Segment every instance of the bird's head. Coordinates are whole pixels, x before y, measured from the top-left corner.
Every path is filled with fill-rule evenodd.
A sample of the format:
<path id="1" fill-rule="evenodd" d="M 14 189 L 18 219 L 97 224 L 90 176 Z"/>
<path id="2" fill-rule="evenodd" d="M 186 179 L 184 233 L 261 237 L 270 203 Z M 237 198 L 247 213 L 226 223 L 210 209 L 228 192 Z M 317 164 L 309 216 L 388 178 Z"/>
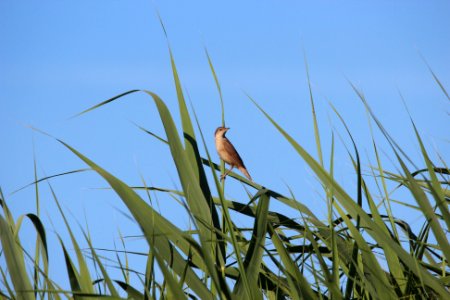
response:
<path id="1" fill-rule="evenodd" d="M 222 127 L 218 127 L 215 132 L 215 137 L 224 137 L 226 132 L 231 128 Z"/>

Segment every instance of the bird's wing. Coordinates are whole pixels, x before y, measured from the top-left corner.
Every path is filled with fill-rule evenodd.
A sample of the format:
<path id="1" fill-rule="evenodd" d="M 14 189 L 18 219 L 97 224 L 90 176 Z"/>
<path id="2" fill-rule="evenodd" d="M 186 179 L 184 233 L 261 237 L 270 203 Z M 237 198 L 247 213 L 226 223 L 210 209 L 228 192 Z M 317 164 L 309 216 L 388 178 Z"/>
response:
<path id="1" fill-rule="evenodd" d="M 224 144 L 225 149 L 230 156 L 231 156 L 233 164 L 237 167 L 239 167 L 241 166 L 245 168 L 244 164 L 241 157 L 240 156 L 230 141 L 227 139 Z"/>

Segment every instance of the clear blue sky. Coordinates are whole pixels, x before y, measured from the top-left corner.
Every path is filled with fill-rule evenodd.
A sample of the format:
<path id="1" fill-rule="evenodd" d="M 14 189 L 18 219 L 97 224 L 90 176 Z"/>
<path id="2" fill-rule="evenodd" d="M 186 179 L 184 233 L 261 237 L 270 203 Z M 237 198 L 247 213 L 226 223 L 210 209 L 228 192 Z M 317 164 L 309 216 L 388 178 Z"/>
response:
<path id="1" fill-rule="evenodd" d="M 217 162 L 212 135 L 220 120 L 219 98 L 204 52 L 206 46 L 212 58 L 223 89 L 227 125 L 232 128 L 228 135 L 238 149 L 255 181 L 284 193 L 289 185 L 300 201 L 312 207 L 319 216 L 325 216 L 325 203 L 319 194 L 316 179 L 290 147 L 246 97 L 245 92 L 253 96 L 270 114 L 308 150 L 316 154 L 303 54 L 307 56 L 322 137 L 327 149 L 333 126 L 349 142 L 328 103 L 333 103 L 347 121 L 363 156 L 366 170 L 373 157 L 366 113 L 347 80 L 361 88 L 375 112 L 396 140 L 414 158 L 418 157 L 417 145 L 399 94 L 403 96 L 434 160 L 436 150 L 449 162 L 448 101 L 434 81 L 420 55 L 424 56 L 444 85 L 450 90 L 450 1 L 313 1 L 232 1 L 219 4 L 207 1 L 22 1 L 2 0 L 0 4 L 0 139 L 2 143 L 0 159 L 0 185 L 15 217 L 36 210 L 33 188 L 11 195 L 13 191 L 33 181 L 33 146 L 36 153 L 39 177 L 86 167 L 76 157 L 52 139 L 34 132 L 25 126 L 31 125 L 62 139 L 130 185 L 140 185 L 140 172 L 151 185 L 170 188 L 180 186 L 168 149 L 136 128 L 134 122 L 159 134 L 164 133 L 154 106 L 146 95 L 135 94 L 74 120 L 69 117 L 114 95 L 136 88 L 154 91 L 162 97 L 177 118 L 176 96 L 172 79 L 167 44 L 156 13 L 157 9 L 165 24 L 183 85 L 189 93 L 207 139 L 207 145 Z M 51 181 L 75 231 L 79 233 L 77 221 L 84 223 L 86 218 L 95 246 L 113 249 L 114 243 L 119 244 L 117 227 L 125 235 L 139 235 L 139 228 L 120 213 L 127 210 L 111 191 L 92 189 L 107 186 L 92 172 L 58 178 Z M 53 228 L 69 243 L 67 235 L 46 184 L 40 184 L 42 218 L 48 230 L 52 273 L 67 276 L 60 268 L 63 261 Z M 343 146 L 339 144 L 337 151 L 336 178 L 353 193 L 355 176 Z M 174 210 L 174 201 L 161 195 L 159 201 L 161 212 L 180 226 L 187 226 L 188 218 Z M 31 225 L 26 221 L 21 235 L 26 247 L 34 247 L 34 236 Z M 229 180 L 228 195 L 236 200 L 244 194 L 241 186 Z M 130 240 L 128 246 L 129 250 L 143 250 L 141 241 Z M 388 156 L 382 156 L 390 168 Z M 385 145 L 382 150 L 389 154 L 389 148 Z"/>

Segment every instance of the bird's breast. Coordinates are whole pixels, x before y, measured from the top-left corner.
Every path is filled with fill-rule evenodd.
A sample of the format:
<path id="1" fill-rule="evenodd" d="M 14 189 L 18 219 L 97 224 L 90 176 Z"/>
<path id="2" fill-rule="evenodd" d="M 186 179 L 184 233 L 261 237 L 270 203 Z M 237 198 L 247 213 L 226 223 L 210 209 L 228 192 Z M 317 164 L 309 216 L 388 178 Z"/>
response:
<path id="1" fill-rule="evenodd" d="M 217 138 L 215 139 L 216 149 L 221 159 L 225 161 L 228 164 L 232 164 L 233 158 L 232 154 L 228 151 L 225 144 L 227 142 L 222 138 Z"/>

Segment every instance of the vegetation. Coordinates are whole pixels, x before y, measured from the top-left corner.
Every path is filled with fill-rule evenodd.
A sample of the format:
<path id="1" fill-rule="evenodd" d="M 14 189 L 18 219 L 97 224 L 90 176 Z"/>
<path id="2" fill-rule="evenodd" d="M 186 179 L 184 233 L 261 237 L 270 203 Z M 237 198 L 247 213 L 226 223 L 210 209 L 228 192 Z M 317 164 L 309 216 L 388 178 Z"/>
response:
<path id="1" fill-rule="evenodd" d="M 399 171 L 386 171 L 378 154 L 377 144 L 373 138 L 373 150 L 377 158 L 376 165 L 372 167 L 370 176 L 363 176 L 361 159 L 355 142 L 348 151 L 348 156 L 355 169 L 357 197 L 353 198 L 334 178 L 334 138 L 331 144 L 329 163 L 325 164 L 312 95 L 311 100 L 317 149 L 316 159 L 309 153 L 253 100 L 249 98 L 308 165 L 321 184 L 328 206 L 328 220 L 322 220 L 292 195 L 284 195 L 270 188 L 251 182 L 235 173 L 230 173 L 231 177 L 247 186 L 248 198 L 233 202 L 225 197 L 225 183 L 220 181 L 217 171 L 224 172 L 224 166 L 213 163 L 195 114 L 188 111 L 175 64 L 171 54 L 172 67 L 182 124 L 182 133 L 177 129 L 171 113 L 163 101 L 154 92 L 132 90 L 105 101 L 83 112 L 88 113 L 130 93 L 141 92 L 148 94 L 156 106 L 166 134 L 165 139 L 141 128 L 168 146 L 177 169 L 182 190 L 174 190 L 145 186 L 132 188 L 60 139 L 59 142 L 107 181 L 126 206 L 141 229 L 149 248 L 148 253 L 139 253 L 146 256 L 146 266 L 129 266 L 119 251 L 115 250 L 117 259 L 114 264 L 121 272 L 123 278 L 112 278 L 101 258 L 100 250 L 93 245 L 88 231 L 84 231 L 84 239 L 75 236 L 55 195 L 55 200 L 70 236 L 70 242 L 59 237 L 71 290 L 63 290 L 49 272 L 46 230 L 38 214 L 30 213 L 15 219 L 9 210 L 4 195 L 0 201 L 4 213 L 0 215 L 1 261 L 0 294 L 6 299 L 39 299 L 84 298 L 181 299 L 190 298 L 213 299 L 450 299 L 450 271 L 449 267 L 450 249 L 448 234 L 450 223 L 448 179 L 449 171 L 444 162 L 432 162 L 419 134 L 411 120 L 425 168 L 411 170 L 408 166 L 414 165 L 371 111 L 362 93 L 352 86 L 380 130 L 391 146 Z M 185 206 L 195 228 L 178 228 L 137 193 L 136 189 L 168 194 Z M 387 188 L 393 184 L 409 192 L 411 200 L 400 203 L 406 208 L 421 212 L 423 225 L 417 233 L 391 209 L 391 198 Z M 24 218 L 28 218 L 36 228 L 37 238 L 34 254 L 25 252 L 17 235 Z M 299 218 L 290 218 L 286 211 L 269 211 L 269 204 L 272 200 L 288 206 Z M 252 230 L 237 227 L 234 218 L 242 215 L 252 219 Z M 35 178 L 36 196 L 39 202 L 38 184 L 50 178 Z M 129 274 L 140 277 L 141 283 L 132 285 Z M 220 86 L 208 55 L 208 60 L 220 94 Z M 368 186 L 378 186 L 381 194 L 375 194 Z M 206 172 L 211 172 L 213 181 L 207 181 Z M 433 73 L 440 87 L 448 97 L 444 87 Z M 207 157 L 202 157 L 199 150 L 202 146 Z M 81 249 L 83 243 L 88 244 L 88 249 Z M 125 257 L 138 254 L 126 253 Z M 335 110 L 346 128 L 345 122 Z"/>

